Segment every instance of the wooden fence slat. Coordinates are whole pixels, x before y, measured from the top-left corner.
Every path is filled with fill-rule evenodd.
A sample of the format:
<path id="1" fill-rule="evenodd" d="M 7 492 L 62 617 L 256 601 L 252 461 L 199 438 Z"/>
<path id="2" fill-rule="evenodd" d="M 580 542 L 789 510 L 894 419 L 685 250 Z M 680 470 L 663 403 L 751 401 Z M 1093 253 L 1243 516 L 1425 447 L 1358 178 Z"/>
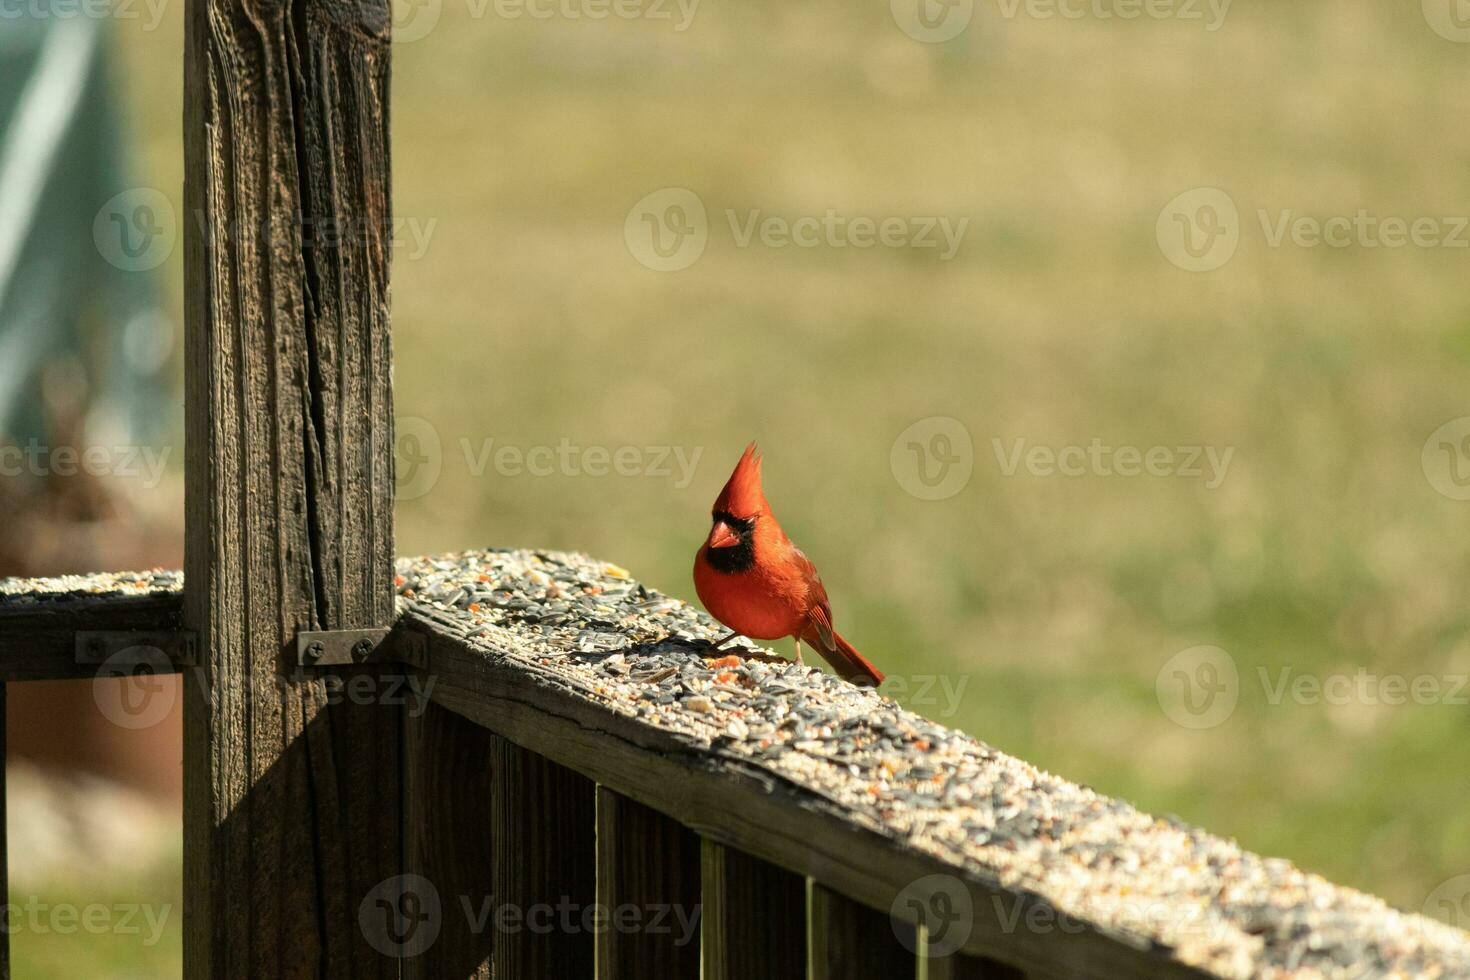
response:
<path id="1" fill-rule="evenodd" d="M 807 960 L 806 879 L 741 851 L 704 839 L 702 859 L 702 903 L 704 980 L 805 980 Z"/>
<path id="2" fill-rule="evenodd" d="M 593 977 L 595 937 L 586 920 L 597 899 L 596 783 L 502 738 L 492 736 L 494 744 L 491 766 L 495 785 L 492 831 L 495 841 L 494 891 L 496 903 L 514 911 L 494 943 L 494 976 L 498 978 Z"/>
<path id="3" fill-rule="evenodd" d="M 435 703 L 425 702 L 410 709 L 406 723 L 408 869 L 428 883 L 439 910 L 436 937 L 424 952 L 404 958 L 404 980 L 489 980 L 495 936 L 491 921 L 472 919 L 465 907 L 478 917 L 483 904 L 493 900 L 494 851 L 501 839 L 490 819 L 495 800 L 495 750 L 500 738 Z"/>
<path id="4" fill-rule="evenodd" d="M 917 977 L 918 957 L 897 938 L 889 915 L 854 901 L 815 882 L 812 888 L 811 914 L 812 932 L 812 980 L 900 980 Z M 908 946 L 917 948 L 911 938 Z"/>
<path id="5" fill-rule="evenodd" d="M 403 867 L 401 712 L 390 704 L 403 690 L 368 666 L 299 674 L 291 666 L 299 631 L 387 627 L 393 622 L 393 473 L 388 278 L 391 233 L 388 114 L 390 2 L 261 4 L 235 0 L 189 0 L 185 14 L 184 148 L 186 515 L 184 624 L 197 634 L 199 666 L 185 672 L 184 973 L 192 980 L 294 976 L 398 978 L 399 962 L 370 938 L 361 911 Z"/>
<path id="6" fill-rule="evenodd" d="M 700 948 L 698 938 L 700 891 L 700 841 L 697 835 L 669 817 L 600 786 L 597 797 L 597 901 L 610 920 L 597 936 L 597 980 L 686 980 L 700 976 Z M 693 935 L 684 935 L 680 924 L 693 922 Z"/>

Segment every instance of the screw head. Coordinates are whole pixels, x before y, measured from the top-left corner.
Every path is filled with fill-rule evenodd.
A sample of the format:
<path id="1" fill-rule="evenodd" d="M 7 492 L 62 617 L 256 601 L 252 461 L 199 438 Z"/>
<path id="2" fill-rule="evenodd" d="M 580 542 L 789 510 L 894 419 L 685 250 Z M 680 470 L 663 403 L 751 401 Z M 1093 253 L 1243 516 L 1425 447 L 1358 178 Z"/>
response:
<path id="1" fill-rule="evenodd" d="M 324 645 L 319 641 L 314 641 L 308 644 L 305 653 L 305 658 L 308 663 L 315 663 L 319 661 L 324 654 Z"/>
<path id="2" fill-rule="evenodd" d="M 367 639 L 361 639 L 352 647 L 352 656 L 354 660 L 359 663 L 365 662 L 371 653 L 373 648 L 372 642 Z"/>

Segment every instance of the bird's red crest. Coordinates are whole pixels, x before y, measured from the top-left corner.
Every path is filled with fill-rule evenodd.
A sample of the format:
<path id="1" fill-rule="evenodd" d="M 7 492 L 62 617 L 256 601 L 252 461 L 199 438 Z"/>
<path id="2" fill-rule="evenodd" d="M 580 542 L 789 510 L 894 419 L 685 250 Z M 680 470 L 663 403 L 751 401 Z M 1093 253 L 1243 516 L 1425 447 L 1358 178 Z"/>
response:
<path id="1" fill-rule="evenodd" d="M 738 518 L 745 518 L 768 512 L 769 508 L 762 489 L 760 472 L 761 458 L 756 452 L 756 446 L 753 441 L 746 448 L 725 486 L 716 500 L 712 510 L 716 512 L 724 511 Z"/>

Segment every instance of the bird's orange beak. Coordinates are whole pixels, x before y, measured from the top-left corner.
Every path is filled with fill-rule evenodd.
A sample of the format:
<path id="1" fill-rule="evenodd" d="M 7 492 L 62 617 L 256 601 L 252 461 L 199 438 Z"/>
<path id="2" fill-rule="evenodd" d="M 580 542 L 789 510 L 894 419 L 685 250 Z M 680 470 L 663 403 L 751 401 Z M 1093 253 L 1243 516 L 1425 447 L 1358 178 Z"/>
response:
<path id="1" fill-rule="evenodd" d="M 717 520 L 712 527 L 707 543 L 708 547 L 714 549 L 734 546 L 740 542 L 738 536 L 730 526 L 721 520 Z"/>

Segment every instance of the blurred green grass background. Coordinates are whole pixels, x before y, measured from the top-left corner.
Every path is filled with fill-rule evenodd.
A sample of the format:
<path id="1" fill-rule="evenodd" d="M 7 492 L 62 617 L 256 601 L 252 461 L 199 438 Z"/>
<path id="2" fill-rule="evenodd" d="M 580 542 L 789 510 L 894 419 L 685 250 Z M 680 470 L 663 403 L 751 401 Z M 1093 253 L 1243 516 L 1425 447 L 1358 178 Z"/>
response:
<path id="1" fill-rule="evenodd" d="M 149 868 L 144 876 L 131 875 L 99 882 L 96 872 L 60 880 L 50 879 L 31 897 L 12 891 L 12 970 L 16 978 L 71 978 L 75 980 L 155 980 L 180 975 L 182 959 L 182 908 L 179 898 L 182 855 L 175 852 L 173 861 Z"/>
<path id="2" fill-rule="evenodd" d="M 821 567 L 842 631 L 888 672 L 964 684 L 956 707 L 914 705 L 1015 755 L 1153 811 L 1166 811 L 1417 911 L 1437 883 L 1470 870 L 1469 708 L 1463 704 L 1271 704 L 1256 671 L 1449 677 L 1470 672 L 1468 504 L 1436 493 L 1419 462 L 1428 435 L 1467 409 L 1470 327 L 1463 249 L 1270 247 L 1255 214 L 1462 216 L 1470 206 L 1470 132 L 1462 123 L 1470 50 L 1434 34 L 1414 0 L 1236 4 L 1215 33 L 1197 21 L 1005 18 L 982 0 L 967 31 L 945 44 L 920 44 L 898 30 L 885 3 L 701 3 L 685 32 L 670 21 L 511 19 L 446 0 L 430 34 L 394 47 L 394 185 L 399 222 L 430 235 L 422 255 L 398 249 L 393 282 L 397 407 L 439 438 L 442 469 L 430 491 L 397 507 L 402 554 L 507 544 L 584 550 L 621 563 L 654 587 L 694 600 L 688 569 L 714 497 L 747 439 L 762 444 L 768 495 L 786 528 Z M 959 254 L 943 262 L 931 250 L 737 247 L 724 212 L 821 216 L 829 207 L 849 215 L 943 215 L 970 220 Z M 123 79 L 142 144 L 140 178 L 180 203 L 181 7 L 154 33 L 120 25 Z M 1004 475 L 992 442 L 1087 446 L 1095 437 L 1110 445 L 1235 447 L 1227 479 L 1212 491 L 1193 478 Z M 502 475 L 472 458 L 491 446 L 677 447 L 703 453 L 688 487 L 662 476 Z M 1155 241 L 1155 219 L 1175 194 L 1201 185 L 1225 189 L 1241 211 L 1241 246 L 1222 269 L 1195 275 L 1172 266 Z M 710 214 L 709 248 L 688 270 L 661 274 L 639 264 L 623 240 L 624 219 L 636 201 L 665 186 L 694 190 Z M 1154 680 L 1170 656 L 1201 643 L 1225 648 L 1241 672 L 1240 704 L 1223 725 L 1189 731 L 1161 711 Z M 974 440 L 974 475 L 957 496 L 928 502 L 907 494 L 889 467 L 898 433 L 930 415 L 958 418 Z"/>
<path id="3" fill-rule="evenodd" d="M 12 975 L 18 980 L 62 978 L 69 980 L 155 980 L 180 974 L 182 946 L 181 864 L 183 843 L 176 806 L 97 776 L 59 770 L 12 758 L 6 770 L 9 891 L 8 921 Z"/>

